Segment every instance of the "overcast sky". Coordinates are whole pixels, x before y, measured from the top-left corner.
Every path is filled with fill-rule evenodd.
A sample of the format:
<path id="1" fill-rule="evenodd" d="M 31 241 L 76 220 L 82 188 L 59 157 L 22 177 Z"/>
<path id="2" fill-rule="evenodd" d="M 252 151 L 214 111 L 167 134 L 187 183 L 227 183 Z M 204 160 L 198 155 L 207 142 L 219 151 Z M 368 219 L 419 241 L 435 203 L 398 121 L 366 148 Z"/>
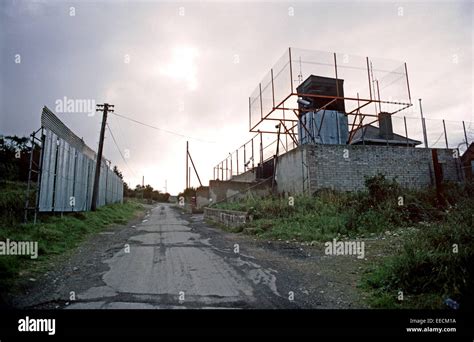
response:
<path id="1" fill-rule="evenodd" d="M 248 96 L 289 46 L 301 48 L 399 60 L 407 63 L 412 99 L 422 98 L 426 118 L 473 122 L 473 44 L 473 6 L 472 2 L 302 2 L 170 2 L 100 1 L 88 2 L 38 1 L 32 2 L 7 0 L 0 3 L 0 82 L 0 135 L 26 135 L 40 127 L 40 114 L 44 104 L 54 111 L 57 99 L 86 99 L 114 104 L 116 112 L 157 127 L 184 135 L 188 138 L 141 126 L 112 115 L 109 124 L 121 150 L 129 152 L 126 166 L 108 133 L 103 154 L 123 171 L 126 181 L 133 186 L 141 182 L 141 176 L 156 189 L 163 190 L 166 179 L 169 192 L 176 193 L 185 187 L 185 143 L 189 140 L 192 155 L 204 184 L 212 177 L 213 166 L 249 138 L 248 125 Z M 100 115 L 90 116 L 86 113 L 57 113 L 60 118 L 92 148 L 97 149 L 100 126 Z M 418 106 L 406 115 L 418 116 Z M 192 185 L 198 185 L 195 176 Z"/>

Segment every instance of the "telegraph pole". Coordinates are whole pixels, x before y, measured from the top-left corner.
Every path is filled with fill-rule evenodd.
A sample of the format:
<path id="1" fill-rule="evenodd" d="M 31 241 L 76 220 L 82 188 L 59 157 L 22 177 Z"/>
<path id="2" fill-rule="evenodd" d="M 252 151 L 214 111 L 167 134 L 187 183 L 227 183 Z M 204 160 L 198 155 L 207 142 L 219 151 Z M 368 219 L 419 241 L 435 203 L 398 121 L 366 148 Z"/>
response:
<path id="1" fill-rule="evenodd" d="M 91 211 L 95 211 L 97 207 L 98 194 L 99 186 L 100 174 L 100 170 L 102 158 L 103 147 L 105 132 L 108 111 L 114 112 L 113 106 L 106 103 L 102 104 L 98 104 L 96 110 L 98 112 L 102 111 L 103 113 L 102 123 L 100 135 L 98 151 L 97 156 L 95 174 L 94 183 L 92 196 Z"/>
<path id="2" fill-rule="evenodd" d="M 189 144 L 187 140 L 186 145 L 186 187 L 185 189 L 189 188 L 189 173 L 190 173 L 188 165 L 189 155 Z"/>

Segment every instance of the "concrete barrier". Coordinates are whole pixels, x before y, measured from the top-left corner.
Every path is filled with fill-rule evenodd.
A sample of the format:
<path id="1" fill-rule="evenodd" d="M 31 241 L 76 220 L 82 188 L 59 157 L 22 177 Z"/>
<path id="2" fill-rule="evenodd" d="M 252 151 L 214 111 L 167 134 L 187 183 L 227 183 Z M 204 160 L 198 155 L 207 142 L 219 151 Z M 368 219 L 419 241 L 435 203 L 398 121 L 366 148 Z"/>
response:
<path id="1" fill-rule="evenodd" d="M 230 210 L 226 210 L 206 207 L 204 210 L 204 218 L 216 222 L 223 224 L 228 227 L 238 227 L 252 221 L 252 217 L 246 212 Z"/>

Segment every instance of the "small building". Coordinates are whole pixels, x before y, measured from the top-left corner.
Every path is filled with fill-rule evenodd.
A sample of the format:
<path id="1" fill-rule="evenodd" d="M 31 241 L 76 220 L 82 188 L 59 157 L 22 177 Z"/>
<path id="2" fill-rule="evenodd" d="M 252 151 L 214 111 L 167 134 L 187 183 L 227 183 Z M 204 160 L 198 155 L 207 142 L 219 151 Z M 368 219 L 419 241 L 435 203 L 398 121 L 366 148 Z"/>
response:
<path id="1" fill-rule="evenodd" d="M 303 102 L 299 103 L 300 117 L 298 124 L 298 132 L 299 142 L 302 144 L 318 143 L 323 144 L 346 144 L 348 139 L 348 118 L 345 112 L 345 105 L 343 100 L 339 99 L 334 100 L 332 97 L 344 97 L 344 80 L 320 76 L 310 75 L 304 82 L 297 87 L 297 91 L 300 98 Z"/>
<path id="2" fill-rule="evenodd" d="M 348 130 L 348 117 L 343 113 L 333 110 L 322 110 L 314 112 L 307 112 L 301 116 L 298 129 L 299 141 L 302 144 L 320 143 L 321 144 L 346 144 L 349 137 Z"/>
<path id="3" fill-rule="evenodd" d="M 333 110 L 341 113 L 345 113 L 345 102 L 341 99 L 334 100 L 332 97 L 344 97 L 344 80 L 314 75 L 310 75 L 307 79 L 296 88 L 299 97 L 310 103 L 309 107 L 316 109 L 324 108 L 327 110 Z M 300 111 L 304 105 L 299 104 Z"/>
<path id="4" fill-rule="evenodd" d="M 367 125 L 355 131 L 350 143 L 352 145 L 382 145 L 414 147 L 421 144 L 421 141 L 415 140 L 399 134 L 394 133 L 393 130 L 391 114 L 382 112 L 378 114 L 379 123 L 379 127 L 372 125 Z"/>

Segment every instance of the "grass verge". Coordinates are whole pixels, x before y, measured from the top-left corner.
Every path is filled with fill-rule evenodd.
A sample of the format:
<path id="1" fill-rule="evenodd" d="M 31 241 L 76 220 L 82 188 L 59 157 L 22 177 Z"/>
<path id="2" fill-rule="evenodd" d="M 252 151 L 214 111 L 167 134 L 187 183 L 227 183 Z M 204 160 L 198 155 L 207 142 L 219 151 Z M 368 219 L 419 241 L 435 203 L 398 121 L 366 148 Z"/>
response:
<path id="1" fill-rule="evenodd" d="M 125 201 L 124 204 L 113 204 L 98 208 L 96 212 L 67 213 L 62 216 L 47 215 L 42 216 L 37 224 L 0 224 L 0 241 L 29 241 L 38 242 L 38 259 L 32 259 L 28 256 L 18 256 L 0 255 L 0 291 L 12 287 L 20 274 L 30 273 L 43 270 L 48 267 L 52 258 L 72 250 L 89 236 L 115 224 L 124 224 L 139 214 L 143 208 L 141 204 L 133 201 Z"/>
<path id="2" fill-rule="evenodd" d="M 242 232 L 250 232 L 260 238 L 269 239 L 305 241 L 329 241 L 334 238 L 341 240 L 346 239 L 389 236 L 391 232 L 405 231 L 402 241 L 387 240 L 388 244 L 393 243 L 396 248 L 367 269 L 360 286 L 362 290 L 367 292 L 369 305 L 378 308 L 446 308 L 445 301 L 451 298 L 463 308 L 471 309 L 474 302 L 474 282 L 473 275 L 474 255 L 474 183 L 469 182 L 462 185 L 444 183 L 444 203 L 439 204 L 434 189 L 414 190 L 403 189 L 393 180 L 388 180 L 382 175 L 366 179 L 366 189 L 357 193 L 338 193 L 331 191 L 323 191 L 310 197 L 296 197 L 292 200 L 279 198 L 251 199 L 239 202 L 219 204 L 224 209 L 247 211 L 254 216 L 254 221 L 243 227 Z"/>
<path id="3" fill-rule="evenodd" d="M 425 224 L 407 238 L 398 252 L 387 257 L 378 264 L 370 268 L 363 278 L 361 287 L 369 292 L 369 304 L 376 308 L 413 308 L 436 309 L 446 307 L 444 303 L 448 298 L 457 302 L 462 309 L 472 310 L 472 306 L 474 302 L 474 279 L 472 269 L 474 262 L 474 199 L 463 200 L 455 207 L 449 210 L 442 221 Z"/>

